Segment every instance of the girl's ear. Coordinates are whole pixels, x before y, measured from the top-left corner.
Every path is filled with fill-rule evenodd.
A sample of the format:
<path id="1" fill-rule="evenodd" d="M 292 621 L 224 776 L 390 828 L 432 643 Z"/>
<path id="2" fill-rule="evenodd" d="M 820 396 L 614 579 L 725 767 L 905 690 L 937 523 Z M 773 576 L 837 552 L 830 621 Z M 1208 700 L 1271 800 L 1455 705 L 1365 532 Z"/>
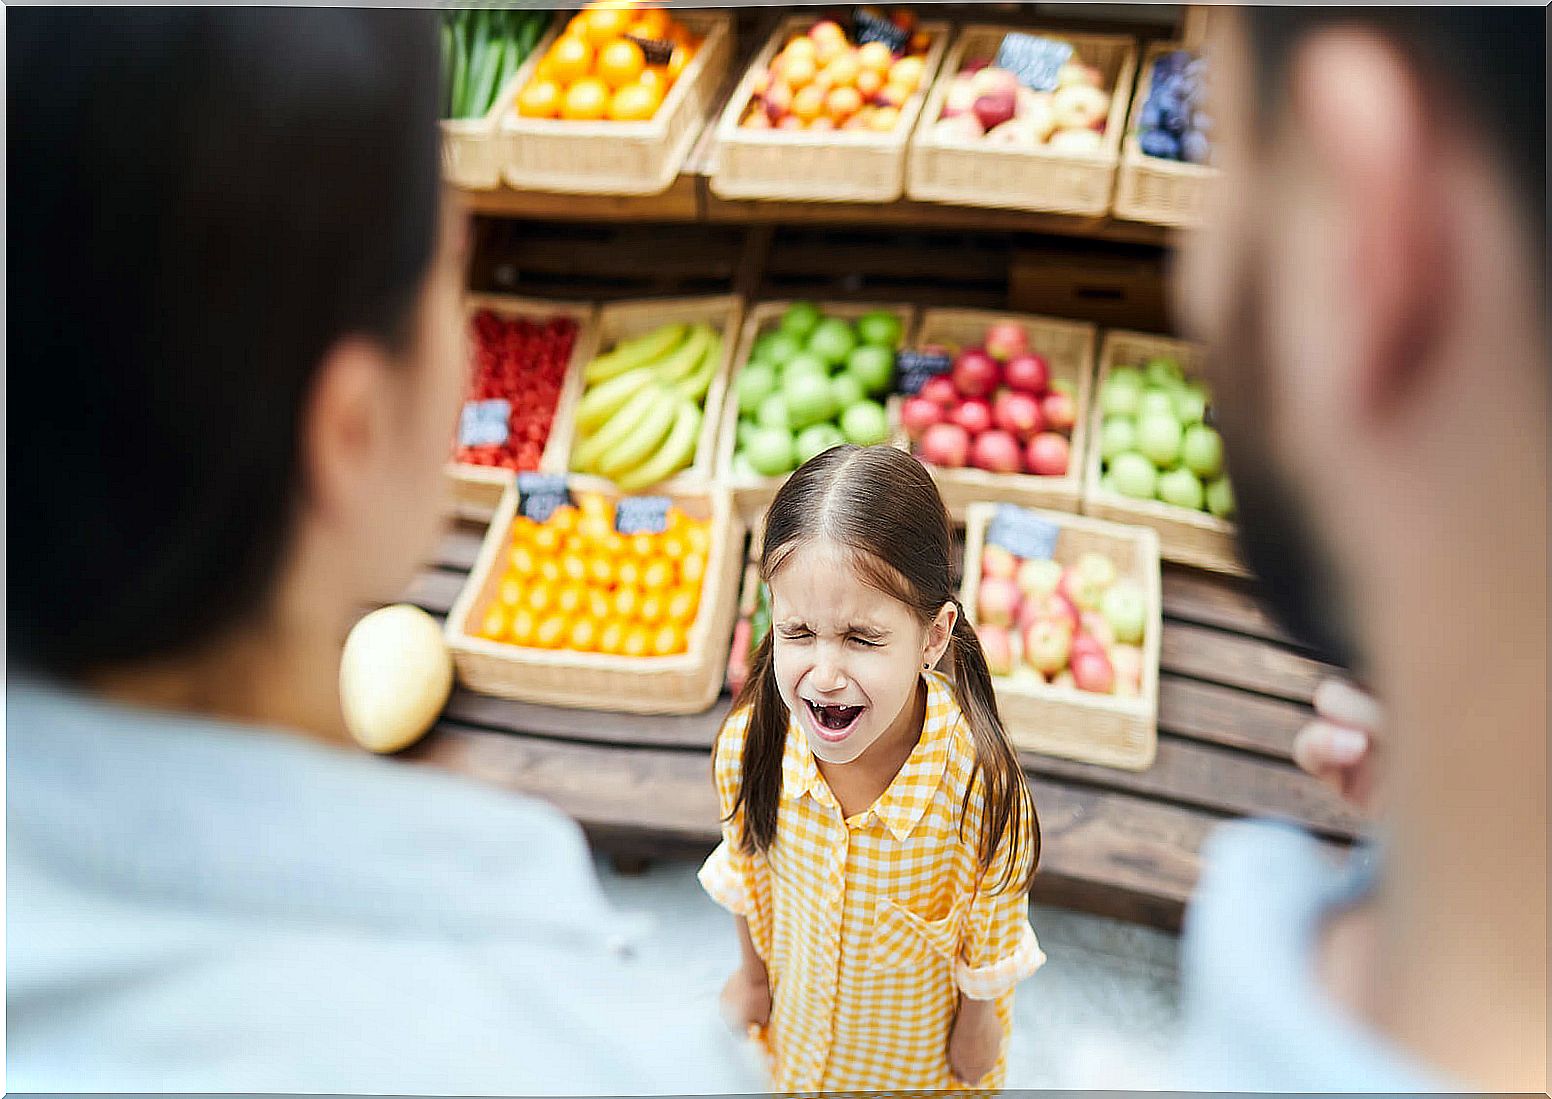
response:
<path id="1" fill-rule="evenodd" d="M 928 627 L 923 659 L 926 667 L 933 667 L 939 663 L 951 642 L 953 633 L 958 617 L 958 607 L 953 601 L 944 603 Z"/>

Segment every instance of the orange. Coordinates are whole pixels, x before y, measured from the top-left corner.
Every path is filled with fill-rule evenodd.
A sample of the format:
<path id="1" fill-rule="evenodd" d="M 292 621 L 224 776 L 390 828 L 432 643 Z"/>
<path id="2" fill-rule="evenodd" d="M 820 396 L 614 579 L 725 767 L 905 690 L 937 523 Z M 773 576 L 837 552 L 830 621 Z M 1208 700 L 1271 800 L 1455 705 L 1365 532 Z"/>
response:
<path id="1" fill-rule="evenodd" d="M 555 70 L 555 64 L 552 52 L 547 52 L 536 65 L 531 80 L 536 81 L 545 81 L 558 83 Z"/>
<path id="2" fill-rule="evenodd" d="M 645 56 L 640 46 L 627 39 L 620 38 L 608 42 L 600 48 L 595 66 L 596 75 L 612 88 L 618 89 L 636 81 L 646 67 Z"/>
<path id="3" fill-rule="evenodd" d="M 671 21 L 668 12 L 661 8 L 644 8 L 637 12 L 629 33 L 648 39 L 662 39 L 670 30 Z"/>
<path id="4" fill-rule="evenodd" d="M 600 620 L 606 620 L 612 617 L 614 608 L 612 594 L 599 588 L 593 588 L 588 590 L 584 609 L 590 617 Z"/>
<path id="5" fill-rule="evenodd" d="M 522 599 L 522 585 L 517 579 L 509 577 L 501 582 L 499 590 L 499 602 L 504 606 L 509 608 L 517 605 Z"/>
<path id="6" fill-rule="evenodd" d="M 573 533 L 563 537 L 560 548 L 563 554 L 585 555 L 588 550 L 588 540 L 581 533 Z"/>
<path id="7" fill-rule="evenodd" d="M 508 616 L 500 604 L 493 604 L 486 612 L 481 622 L 480 635 L 491 640 L 502 640 L 507 631 L 508 621 Z"/>
<path id="8" fill-rule="evenodd" d="M 634 20 L 634 13 L 622 7 L 599 7 L 584 12 L 579 18 L 584 21 L 583 34 L 594 47 L 601 47 L 625 34 L 630 28 Z"/>
<path id="9" fill-rule="evenodd" d="M 782 55 L 786 60 L 784 64 L 800 59 L 812 62 L 816 56 L 816 45 L 813 39 L 806 36 L 798 36 L 789 41 L 783 49 Z"/>
<path id="10" fill-rule="evenodd" d="M 647 563 L 642 573 L 642 586 L 649 591 L 659 591 L 672 586 L 675 572 L 675 563 L 671 560 L 664 558 L 657 558 Z"/>
<path id="11" fill-rule="evenodd" d="M 534 576 L 537 569 L 537 562 L 533 551 L 525 545 L 514 546 L 509 556 L 509 565 L 511 573 L 520 579 L 526 579 Z"/>
<path id="12" fill-rule="evenodd" d="M 677 508 L 671 508 L 667 514 L 666 532 L 670 534 L 681 533 L 690 525 L 690 521 L 683 511 Z"/>
<path id="13" fill-rule="evenodd" d="M 793 97 L 792 113 L 806 123 L 818 117 L 825 105 L 825 93 L 823 89 L 817 86 L 811 85 L 800 89 Z"/>
<path id="14" fill-rule="evenodd" d="M 853 85 L 861 71 L 860 64 L 854 54 L 848 53 L 835 58 L 826 68 L 825 72 L 829 74 L 832 84 L 836 87 L 845 87 Z"/>
<path id="15" fill-rule="evenodd" d="M 623 586 L 615 590 L 612 597 L 613 611 L 614 616 L 622 620 L 630 620 L 636 618 L 642 599 L 642 595 L 639 589 L 629 586 Z"/>
<path id="16" fill-rule="evenodd" d="M 669 598 L 666 611 L 667 618 L 672 623 L 687 625 L 694 621 L 699 605 L 700 595 L 699 589 L 688 587 L 681 587 L 673 590 Z"/>
<path id="17" fill-rule="evenodd" d="M 645 656 L 649 651 L 652 639 L 646 627 L 638 625 L 627 630 L 621 649 L 623 655 L 636 657 Z"/>
<path id="18" fill-rule="evenodd" d="M 592 492 L 581 495 L 577 506 L 585 518 L 601 518 L 611 524 L 613 520 L 613 509 L 609 500 L 600 493 Z"/>
<path id="19" fill-rule="evenodd" d="M 623 586 L 633 586 L 640 583 L 642 570 L 641 564 L 636 559 L 628 558 L 617 562 L 615 574 L 617 583 Z"/>
<path id="20" fill-rule="evenodd" d="M 706 566 L 706 558 L 703 553 L 697 552 L 688 555 L 681 560 L 679 569 L 681 582 L 685 584 L 699 586 L 704 578 Z"/>
<path id="21" fill-rule="evenodd" d="M 817 74 L 818 68 L 813 60 L 806 58 L 795 58 L 789 60 L 784 67 L 783 74 L 783 79 L 795 89 L 800 89 L 812 82 Z"/>
<path id="22" fill-rule="evenodd" d="M 652 535 L 644 533 L 638 533 L 630 537 L 631 550 L 637 557 L 644 558 L 652 556 L 655 552 L 655 541 Z"/>
<path id="23" fill-rule="evenodd" d="M 519 515 L 514 519 L 511 533 L 514 544 L 521 543 L 529 540 L 538 526 L 533 520 L 523 515 Z"/>
<path id="24" fill-rule="evenodd" d="M 666 65 L 649 65 L 643 71 L 637 83 L 655 93 L 661 101 L 672 87 L 673 78 L 669 76 Z"/>
<path id="25" fill-rule="evenodd" d="M 576 530 L 579 516 L 576 508 L 571 505 L 562 505 L 554 510 L 546 524 L 564 535 L 568 535 Z"/>
<path id="26" fill-rule="evenodd" d="M 605 588 L 611 587 L 614 582 L 616 573 L 614 561 L 607 554 L 596 552 L 587 559 L 587 578 L 590 583 Z"/>
<path id="27" fill-rule="evenodd" d="M 843 86 L 832 90 L 826 98 L 825 107 L 831 119 L 843 121 L 861 109 L 863 103 L 861 94 L 855 87 Z"/>
<path id="28" fill-rule="evenodd" d="M 588 75 L 591 70 L 594 58 L 594 48 L 585 38 L 568 32 L 554 43 L 548 53 L 553 79 L 564 87 Z"/>
<path id="29" fill-rule="evenodd" d="M 561 556 L 560 561 L 562 575 L 566 580 L 576 582 L 585 582 L 588 576 L 587 559 L 581 554 L 574 552 L 566 552 Z"/>
<path id="30" fill-rule="evenodd" d="M 626 554 L 629 548 L 629 543 L 624 536 L 613 530 L 611 525 L 611 528 L 602 540 L 601 547 L 604 552 L 617 559 Z"/>
<path id="31" fill-rule="evenodd" d="M 708 552 L 710 545 L 710 530 L 705 524 L 693 524 L 686 529 L 686 537 L 690 550 L 703 555 Z"/>
<path id="32" fill-rule="evenodd" d="M 599 624 L 589 618 L 580 618 L 573 621 L 567 634 L 566 647 L 573 651 L 584 652 L 593 651 L 597 648 L 600 630 Z"/>
<path id="33" fill-rule="evenodd" d="M 672 79 L 677 79 L 693 59 L 695 54 L 695 48 L 687 44 L 680 44 L 674 49 L 667 64 L 667 75 Z"/>
<path id="34" fill-rule="evenodd" d="M 638 612 L 638 617 L 641 622 L 648 625 L 656 625 L 664 620 L 668 612 L 667 600 L 663 592 L 655 591 L 648 591 L 642 596 Z"/>
<path id="35" fill-rule="evenodd" d="M 508 636 L 512 643 L 521 646 L 530 646 L 533 642 L 536 633 L 538 621 L 534 614 L 526 608 L 519 608 L 513 614 L 510 622 Z"/>
<path id="36" fill-rule="evenodd" d="M 641 83 L 632 83 L 624 86 L 614 93 L 608 109 L 608 116 L 611 120 L 624 122 L 645 121 L 650 120 L 657 111 L 661 97 L 657 91 Z"/>
<path id="37" fill-rule="evenodd" d="M 627 632 L 629 628 L 625 623 L 618 621 L 612 621 L 605 624 L 600 632 L 597 648 L 599 652 L 618 656 L 623 650 Z"/>
<path id="38" fill-rule="evenodd" d="M 575 614 L 582 609 L 586 600 L 587 590 L 581 584 L 569 583 L 558 589 L 555 595 L 555 607 L 561 614 L 569 616 Z"/>
<path id="39" fill-rule="evenodd" d="M 840 40 L 823 40 L 816 42 L 815 61 L 821 67 L 827 66 L 840 57 L 853 51 L 843 36 Z"/>
<path id="40" fill-rule="evenodd" d="M 857 61 L 861 69 L 877 72 L 881 76 L 887 74 L 894 61 L 893 54 L 886 44 L 876 41 L 867 43 L 859 48 L 856 55 Z"/>
<path id="41" fill-rule="evenodd" d="M 855 86 L 865 101 L 869 100 L 881 90 L 884 84 L 884 75 L 877 71 L 865 69 L 860 71 L 855 81 Z"/>
<path id="42" fill-rule="evenodd" d="M 556 589 L 548 584 L 539 584 L 529 588 L 524 602 L 528 609 L 536 615 L 543 615 L 554 607 L 556 599 Z"/>
<path id="43" fill-rule="evenodd" d="M 542 554 L 552 554 L 556 552 L 561 544 L 562 536 L 559 530 L 546 524 L 538 527 L 533 533 L 532 540 L 535 549 Z"/>
<path id="44" fill-rule="evenodd" d="M 816 44 L 824 42 L 846 43 L 846 35 L 840 25 L 833 20 L 826 19 L 813 25 L 810 29 L 809 34 Z"/>
<path id="45" fill-rule="evenodd" d="M 903 58 L 893 63 L 888 74 L 888 83 L 901 85 L 914 91 L 920 86 L 923 77 L 925 64 L 922 58 L 913 56 Z"/>
<path id="46" fill-rule="evenodd" d="M 540 580 L 550 584 L 558 583 L 562 578 L 561 568 L 559 560 L 554 557 L 546 557 L 538 562 L 538 575 Z"/>
<path id="47" fill-rule="evenodd" d="M 591 544 L 597 544 L 606 539 L 611 529 L 612 520 L 603 516 L 587 514 L 578 524 L 577 536 Z"/>
<path id="48" fill-rule="evenodd" d="M 669 531 L 663 538 L 661 544 L 661 552 L 663 556 L 675 561 L 683 557 L 688 551 L 686 539 L 674 532 L 671 526 Z"/>
<path id="49" fill-rule="evenodd" d="M 548 616 L 540 620 L 535 630 L 533 641 L 534 646 L 546 649 L 554 649 L 560 647 L 564 640 L 568 631 L 568 624 L 563 616 L 557 614 Z"/>
<path id="50" fill-rule="evenodd" d="M 686 648 L 686 639 L 685 632 L 681 626 L 669 624 L 659 628 L 653 633 L 651 643 L 651 653 L 656 656 L 666 656 L 681 652 Z"/>

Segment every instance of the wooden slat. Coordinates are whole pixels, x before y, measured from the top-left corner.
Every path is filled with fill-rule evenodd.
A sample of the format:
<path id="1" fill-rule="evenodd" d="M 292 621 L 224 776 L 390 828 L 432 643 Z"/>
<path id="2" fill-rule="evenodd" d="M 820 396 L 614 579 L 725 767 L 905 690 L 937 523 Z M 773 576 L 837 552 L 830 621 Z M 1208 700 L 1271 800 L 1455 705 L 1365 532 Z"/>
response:
<path id="1" fill-rule="evenodd" d="M 516 191 L 504 187 L 489 191 L 460 192 L 471 211 L 482 215 L 546 220 L 627 222 L 632 221 L 696 221 L 701 217 L 700 186 L 697 177 L 681 174 L 664 192 L 650 196 L 583 195 L 533 191 Z"/>
<path id="2" fill-rule="evenodd" d="M 1160 679 L 1159 723 L 1161 729 L 1175 735 L 1255 752 L 1283 759 L 1291 759 L 1292 740 L 1298 729 L 1310 719 L 1312 712 L 1308 707 L 1238 689 L 1163 673 Z M 1165 638 L 1171 628 L 1166 624 Z"/>
<path id="3" fill-rule="evenodd" d="M 724 694 L 711 709 L 699 715 L 635 715 L 555 707 L 498 699 L 461 688 L 455 689 L 444 714 L 450 720 L 495 731 L 624 748 L 669 748 L 709 750 L 731 705 L 731 697 Z"/>
<path id="4" fill-rule="evenodd" d="M 1297 643 L 1268 616 L 1255 599 L 1251 584 L 1243 579 L 1205 572 L 1176 564 L 1166 563 L 1161 574 L 1165 616 L 1188 622 L 1215 627 L 1291 646 Z"/>
<path id="5" fill-rule="evenodd" d="M 1320 679 L 1339 674 L 1336 669 L 1312 659 L 1257 640 L 1187 623 L 1169 621 L 1163 631 L 1160 668 L 1172 672 L 1308 704 Z"/>

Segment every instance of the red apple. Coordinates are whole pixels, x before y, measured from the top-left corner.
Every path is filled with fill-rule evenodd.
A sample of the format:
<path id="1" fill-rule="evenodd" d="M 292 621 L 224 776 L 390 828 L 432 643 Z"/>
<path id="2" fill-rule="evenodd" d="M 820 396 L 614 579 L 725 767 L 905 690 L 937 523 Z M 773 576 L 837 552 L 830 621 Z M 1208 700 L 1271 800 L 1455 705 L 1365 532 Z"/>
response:
<path id="1" fill-rule="evenodd" d="M 1022 325 L 1014 322 L 998 322 L 989 327 L 985 340 L 985 347 L 988 353 L 1000 361 L 1007 362 L 1024 354 L 1028 346 L 1027 334 Z"/>
<path id="2" fill-rule="evenodd" d="M 1025 457 L 1028 471 L 1032 474 L 1042 476 L 1063 476 L 1067 473 L 1070 461 L 1070 444 L 1066 437 L 1047 430 L 1035 435 L 1028 443 Z"/>
<path id="3" fill-rule="evenodd" d="M 955 359 L 951 373 L 953 383 L 960 394 L 966 397 L 986 397 L 995 391 L 999 382 L 1000 368 L 996 360 L 982 348 L 971 348 L 964 351 Z"/>
<path id="4" fill-rule="evenodd" d="M 1011 579 L 984 578 L 978 591 L 977 606 L 978 621 L 987 625 L 1007 627 L 1012 625 L 1018 610 L 1020 592 Z"/>
<path id="5" fill-rule="evenodd" d="M 901 404 L 900 415 L 902 425 L 913 440 L 919 439 L 928 428 L 944 419 L 944 408 L 925 397 L 915 396 L 907 399 Z"/>
<path id="6" fill-rule="evenodd" d="M 1058 590 L 1038 600 L 1027 600 L 1035 606 L 1033 613 L 1035 618 L 1047 618 L 1063 623 L 1070 633 L 1076 632 L 1080 622 L 1079 612 L 1071 600 Z"/>
<path id="7" fill-rule="evenodd" d="M 998 392 L 993 405 L 993 418 L 998 427 L 1022 440 L 1028 439 L 1043 427 L 1043 418 L 1038 400 L 1028 393 L 1005 389 Z"/>
<path id="8" fill-rule="evenodd" d="M 960 426 L 973 436 L 978 435 L 991 429 L 993 421 L 991 408 L 987 401 L 976 398 L 962 401 L 950 411 L 947 418 L 949 422 Z"/>
<path id="9" fill-rule="evenodd" d="M 981 560 L 981 574 L 983 578 L 1015 579 L 1019 569 L 1019 560 L 1005 548 L 995 545 L 986 545 L 983 550 Z"/>
<path id="10" fill-rule="evenodd" d="M 1076 403 L 1069 394 L 1054 389 L 1043 398 L 1042 408 L 1048 428 L 1056 431 L 1070 432 L 1076 421 Z"/>
<path id="11" fill-rule="evenodd" d="M 971 464 L 985 471 L 1003 473 L 1017 473 L 1021 467 L 1021 457 L 1019 444 L 1013 436 L 1002 430 L 987 430 L 976 436 L 972 445 Z"/>
<path id="12" fill-rule="evenodd" d="M 1072 633 L 1061 621 L 1053 619 L 1040 619 L 1031 624 L 1025 631 L 1023 637 L 1023 649 L 1025 661 L 1034 669 L 1047 676 L 1055 675 L 1067 665 L 1072 641 Z"/>
<path id="13" fill-rule="evenodd" d="M 919 450 L 921 457 L 931 464 L 946 468 L 959 468 L 964 466 L 968 457 L 970 445 L 970 435 L 961 425 L 950 423 L 939 423 L 928 427 L 921 438 Z"/>
<path id="14" fill-rule="evenodd" d="M 1071 647 L 1071 658 L 1075 661 L 1079 656 L 1088 655 L 1105 655 L 1105 649 L 1097 639 L 1087 633 L 1079 632 L 1074 637 Z"/>
<path id="15" fill-rule="evenodd" d="M 1007 360 L 1005 368 L 1005 383 L 1011 388 L 1036 396 L 1042 395 L 1049 385 L 1050 375 L 1048 362 L 1043 356 L 1030 352 L 1018 354 Z"/>
<path id="16" fill-rule="evenodd" d="M 1080 617 L 1080 631 L 1098 642 L 1104 650 L 1109 650 L 1115 643 L 1115 633 L 1108 620 L 1099 611 L 1083 611 Z"/>
<path id="17" fill-rule="evenodd" d="M 998 676 L 1005 676 L 1011 674 L 1013 667 L 1013 653 L 1011 637 L 1007 629 L 996 626 L 983 624 L 978 626 L 976 631 L 990 674 Z"/>
<path id="18" fill-rule="evenodd" d="M 952 380 L 947 374 L 932 376 L 924 382 L 919 392 L 918 396 L 935 404 L 946 411 L 951 408 L 958 402 L 959 396 Z"/>
<path id="19" fill-rule="evenodd" d="M 1114 691 L 1115 683 L 1114 669 L 1109 659 L 1103 651 L 1085 651 L 1080 653 L 1075 651 L 1071 659 L 1071 664 L 1074 681 L 1079 689 L 1096 693 L 1109 694 Z"/>

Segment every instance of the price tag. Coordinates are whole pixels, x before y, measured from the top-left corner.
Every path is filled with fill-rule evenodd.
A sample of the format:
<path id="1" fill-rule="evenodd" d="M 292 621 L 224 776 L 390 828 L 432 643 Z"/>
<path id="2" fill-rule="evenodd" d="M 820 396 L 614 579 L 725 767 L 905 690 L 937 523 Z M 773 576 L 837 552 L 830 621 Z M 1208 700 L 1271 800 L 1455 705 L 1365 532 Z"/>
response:
<path id="1" fill-rule="evenodd" d="M 946 352 L 928 349 L 901 349 L 896 356 L 896 383 L 898 391 L 907 395 L 916 395 L 928 379 L 948 372 L 952 365 L 952 357 Z"/>
<path id="2" fill-rule="evenodd" d="M 1021 559 L 1048 559 L 1052 557 L 1060 531 L 1059 526 L 1015 505 L 1004 504 L 999 506 L 987 529 L 985 540 L 987 544 L 999 546 Z"/>
<path id="3" fill-rule="evenodd" d="M 1059 70 L 1072 58 L 1073 50 L 1071 44 L 1035 35 L 1020 33 L 1009 33 L 1004 37 L 993 62 L 994 66 L 1012 72 L 1021 84 L 1036 91 L 1051 91 L 1056 88 Z"/>
<path id="4" fill-rule="evenodd" d="M 558 507 L 572 503 L 565 475 L 522 472 L 517 474 L 520 513 L 536 522 L 544 523 Z"/>
<path id="5" fill-rule="evenodd" d="M 860 46 L 869 42 L 878 41 L 885 43 L 893 53 L 903 53 L 910 40 L 910 33 L 897 26 L 885 16 L 866 8 L 858 7 L 852 15 L 853 29 L 852 36 L 854 43 Z"/>
<path id="6" fill-rule="evenodd" d="M 668 511 L 671 506 L 670 498 L 659 496 L 622 497 L 616 505 L 615 522 L 616 530 L 623 535 L 640 533 L 657 534 L 667 530 Z"/>
<path id="7" fill-rule="evenodd" d="M 459 440 L 461 446 L 498 446 L 504 444 L 508 438 L 511 407 L 509 400 L 497 399 L 466 402 L 462 409 L 459 426 Z"/>

